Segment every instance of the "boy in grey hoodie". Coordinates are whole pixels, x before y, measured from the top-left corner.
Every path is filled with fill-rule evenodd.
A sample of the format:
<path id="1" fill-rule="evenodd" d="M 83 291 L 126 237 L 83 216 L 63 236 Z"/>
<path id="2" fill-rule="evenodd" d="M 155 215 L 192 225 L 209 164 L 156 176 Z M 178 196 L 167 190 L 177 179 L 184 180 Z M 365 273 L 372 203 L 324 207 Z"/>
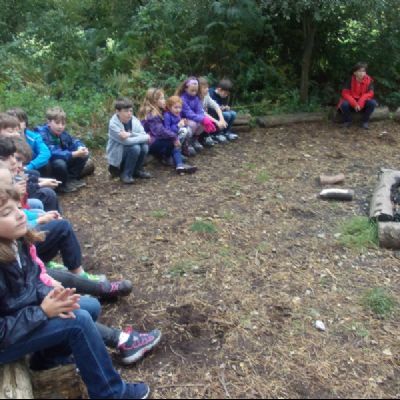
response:
<path id="1" fill-rule="evenodd" d="M 139 120 L 133 116 L 133 104 L 128 98 L 122 98 L 115 101 L 115 113 L 109 123 L 109 137 L 106 151 L 108 160 L 110 173 L 115 176 L 119 175 L 122 183 L 129 184 L 134 183 L 134 178 L 147 179 L 151 178 L 151 174 L 143 170 L 143 166 L 146 154 L 148 154 L 150 137 L 145 131 Z"/>

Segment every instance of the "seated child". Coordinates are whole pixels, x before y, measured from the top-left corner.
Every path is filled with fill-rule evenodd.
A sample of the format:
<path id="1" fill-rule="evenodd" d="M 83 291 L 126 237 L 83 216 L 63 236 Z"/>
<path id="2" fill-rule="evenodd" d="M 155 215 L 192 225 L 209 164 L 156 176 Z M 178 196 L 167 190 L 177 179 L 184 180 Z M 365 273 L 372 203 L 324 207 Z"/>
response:
<path id="1" fill-rule="evenodd" d="M 177 134 L 177 135 L 182 147 L 182 152 L 186 157 L 195 156 L 196 152 L 194 148 L 190 143 L 192 138 L 192 132 L 190 128 L 187 123 L 187 119 L 182 119 L 181 115 L 182 107 L 182 101 L 180 97 L 176 96 L 173 96 L 167 99 L 166 106 L 166 110 L 168 110 L 164 112 L 164 127 L 169 130 Z"/>
<path id="2" fill-rule="evenodd" d="M 193 146 L 196 151 L 200 151 L 203 149 L 203 145 L 198 141 L 202 138 L 203 144 L 208 147 L 212 147 L 215 143 L 212 139 L 209 134 L 216 132 L 216 129 L 212 121 L 205 113 L 203 108 L 202 101 L 199 96 L 199 83 L 196 77 L 190 77 L 180 85 L 176 92 L 176 96 L 180 96 L 183 102 L 182 109 L 182 117 L 187 119 L 188 125 L 191 129 L 193 133 Z"/>
<path id="3" fill-rule="evenodd" d="M 166 105 L 165 98 L 163 90 L 159 89 L 151 88 L 147 92 L 139 113 L 145 131 L 151 136 L 150 153 L 156 157 L 175 166 L 177 173 L 192 173 L 196 172 L 197 168 L 193 166 L 184 163 L 182 158 L 181 149 L 181 144 L 176 133 L 169 130 L 164 127 L 163 115 Z"/>
<path id="4" fill-rule="evenodd" d="M 81 174 L 89 158 L 89 151 L 81 141 L 73 137 L 65 130 L 66 124 L 66 113 L 59 107 L 48 109 L 46 114 L 47 124 L 37 127 L 36 131 L 40 133 L 44 142 L 50 150 L 51 154 L 50 162 L 47 167 L 41 170 L 42 175 L 53 177 L 62 182 L 58 190 L 62 193 L 68 193 L 73 192 L 87 185 L 81 179 Z"/>
<path id="5" fill-rule="evenodd" d="M 41 135 L 28 129 L 28 117 L 25 111 L 19 108 L 8 109 L 7 114 L 8 114 L 17 118 L 20 124 L 20 132 L 21 136 L 25 138 L 33 153 L 31 161 L 24 168 L 29 171 L 34 170 L 38 171 L 43 168 L 47 166 L 51 156 L 50 150 L 43 141 Z"/>
<path id="6" fill-rule="evenodd" d="M 233 86 L 232 82 L 228 79 L 222 79 L 218 84 L 216 88 L 211 88 L 209 91 L 210 96 L 220 107 L 223 113 L 223 117 L 227 123 L 227 126 L 222 132 L 226 137 L 229 141 L 235 140 L 239 137 L 231 131 L 234 122 L 236 118 L 237 113 L 229 108 L 229 97 Z M 216 116 L 216 115 L 212 110 L 210 114 Z"/>
<path id="7" fill-rule="evenodd" d="M 199 84 L 199 96 L 203 101 L 203 107 L 207 116 L 209 116 L 218 129 L 218 130 L 212 137 L 215 142 L 220 143 L 227 143 L 227 138 L 220 131 L 227 128 L 227 124 L 224 118 L 222 111 L 217 102 L 212 99 L 209 94 L 209 84 L 207 79 L 203 77 L 198 78 Z M 210 114 L 213 113 L 217 115 L 218 119 L 215 118 Z"/>
<path id="8" fill-rule="evenodd" d="M 367 73 L 367 69 L 368 65 L 365 63 L 357 63 L 353 68 L 351 77 L 344 86 L 342 92 L 342 96 L 338 105 L 338 109 L 343 113 L 343 127 L 350 127 L 352 122 L 352 111 L 358 112 L 362 112 L 362 128 L 369 130 L 369 120 L 377 105 L 376 101 L 374 99 L 374 91 L 373 80 Z"/>
<path id="9" fill-rule="evenodd" d="M 34 242 L 42 239 L 42 235 L 28 231 L 25 216 L 18 208 L 18 195 L 11 187 L 0 187 L 0 350 L 0 364 L 12 363 L 34 352 L 31 365 L 40 369 L 62 362 L 72 353 L 83 380 L 87 387 L 90 398 L 112 398 L 131 399 L 148 398 L 150 388 L 144 383 L 133 384 L 125 383 L 114 368 L 105 346 L 101 328 L 94 322 L 100 314 L 100 304 L 92 298 L 82 298 L 71 289 L 58 288 L 54 290 L 39 280 L 40 269 L 30 255 L 29 246 Z M 129 331 L 125 332 L 110 330 L 109 342 L 115 345 L 117 341 L 123 357 L 129 363 L 156 344 L 162 334 L 158 331 L 154 331 L 149 334 L 133 334 Z"/>
<path id="10" fill-rule="evenodd" d="M 115 113 L 109 123 L 108 142 L 106 151 L 111 175 L 119 175 L 122 183 L 129 184 L 134 183 L 134 178 L 147 179 L 151 178 L 151 174 L 143 170 L 143 167 L 145 158 L 149 150 L 150 137 L 145 131 L 139 120 L 133 116 L 133 104 L 128 98 L 122 98 L 115 101 Z"/>
<path id="11" fill-rule="evenodd" d="M 6 137 L 15 138 L 20 137 L 20 126 L 19 122 L 17 118 L 6 113 L 0 113 L 0 137 Z"/>

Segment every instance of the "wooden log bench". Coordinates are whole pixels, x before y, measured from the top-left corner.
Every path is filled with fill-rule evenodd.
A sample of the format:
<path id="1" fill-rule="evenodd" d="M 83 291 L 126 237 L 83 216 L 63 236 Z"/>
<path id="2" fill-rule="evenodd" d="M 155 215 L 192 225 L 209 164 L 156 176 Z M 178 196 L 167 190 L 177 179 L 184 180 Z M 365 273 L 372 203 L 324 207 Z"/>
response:
<path id="1" fill-rule="evenodd" d="M 319 122 L 327 120 L 327 116 L 326 113 L 296 113 L 294 114 L 286 114 L 265 116 L 257 118 L 256 121 L 259 126 L 265 128 L 271 128 L 273 127 L 290 125 L 300 123 Z"/>
<path id="2" fill-rule="evenodd" d="M 400 108 L 398 108 L 394 115 L 394 119 L 396 122 L 400 122 Z"/>
<path id="3" fill-rule="evenodd" d="M 233 127 L 233 131 L 236 133 L 246 133 L 251 131 L 251 115 L 247 114 L 238 114 L 237 117 L 234 122 Z"/>
<path id="4" fill-rule="evenodd" d="M 377 107 L 374 112 L 371 116 L 370 121 L 379 121 L 383 120 L 390 119 L 391 115 L 390 111 L 388 107 Z M 338 123 L 342 123 L 343 119 L 342 113 L 340 112 L 335 108 L 330 113 L 330 118 L 333 122 Z M 362 113 L 352 112 L 353 118 L 353 122 L 357 123 L 362 121 Z"/>
<path id="5" fill-rule="evenodd" d="M 83 399 L 88 399 L 86 388 L 79 375 L 76 371 L 76 365 L 71 365 L 63 366 L 44 371 L 34 372 L 29 369 L 25 360 L 21 360 L 17 362 L 0 366 L 0 398 L 11 399 L 52 399 L 57 398 L 74 399 L 78 398 Z"/>
<path id="6" fill-rule="evenodd" d="M 381 247 L 392 249 L 400 249 L 400 222 L 393 222 L 394 218 L 394 208 L 391 197 L 393 188 L 400 186 L 400 171 L 388 169 L 381 169 L 376 187 L 375 187 L 370 207 L 370 218 L 377 221 L 378 227 L 378 231 L 379 243 Z"/>

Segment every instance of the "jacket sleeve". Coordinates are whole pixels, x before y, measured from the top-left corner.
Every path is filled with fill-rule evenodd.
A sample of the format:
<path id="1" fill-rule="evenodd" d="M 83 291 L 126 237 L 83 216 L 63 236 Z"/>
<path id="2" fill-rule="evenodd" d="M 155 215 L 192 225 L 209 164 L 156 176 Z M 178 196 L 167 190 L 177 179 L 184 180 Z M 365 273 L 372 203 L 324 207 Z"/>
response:
<path id="1" fill-rule="evenodd" d="M 170 130 L 169 130 L 164 127 L 162 119 L 160 117 L 156 117 L 149 120 L 148 121 L 148 128 L 154 138 L 161 139 L 169 139 L 176 140 L 178 135 Z"/>
<path id="2" fill-rule="evenodd" d="M 364 108 L 367 101 L 373 99 L 374 97 L 374 86 L 372 82 L 371 83 L 368 88 L 368 91 L 363 95 L 361 97 L 358 102 L 359 106 L 362 108 Z"/>
<path id="3" fill-rule="evenodd" d="M 43 140 L 40 135 L 37 135 L 34 142 L 34 150 L 37 155 L 30 163 L 26 166 L 27 170 L 37 170 L 47 165 L 50 159 L 51 155 L 50 151 L 46 144 L 43 141 Z"/>
<path id="4" fill-rule="evenodd" d="M 343 99 L 347 101 L 348 101 L 351 106 L 351 107 L 355 108 L 358 104 L 354 97 L 352 96 L 351 91 L 351 79 L 348 81 L 347 81 L 342 90 L 342 92 L 341 94 Z"/>
<path id="5" fill-rule="evenodd" d="M 198 106 L 197 105 L 196 110 L 192 110 L 189 106 L 183 98 L 182 115 L 183 117 L 201 124 L 204 118 L 204 110 L 200 110 Z"/>
<path id="6" fill-rule="evenodd" d="M 27 173 L 28 178 L 27 183 L 27 192 L 29 197 L 30 197 L 37 192 L 36 191 L 39 189 L 39 180 L 37 175 L 29 173 L 29 170 Z"/>
<path id="7" fill-rule="evenodd" d="M 178 132 L 178 131 L 174 125 L 175 125 L 172 120 L 171 115 L 168 113 L 164 113 L 164 122 L 163 120 L 164 127 L 168 130 L 173 132 L 177 134 Z"/>
<path id="8" fill-rule="evenodd" d="M 109 124 L 109 138 L 120 144 L 124 146 L 131 146 L 137 144 L 144 143 L 148 141 L 149 137 L 144 130 L 142 125 L 141 125 L 140 121 L 133 118 L 132 121 L 132 130 L 134 135 L 124 140 L 119 136 L 120 133 L 123 128 L 123 126 L 119 124 L 115 121 L 111 120 Z"/>

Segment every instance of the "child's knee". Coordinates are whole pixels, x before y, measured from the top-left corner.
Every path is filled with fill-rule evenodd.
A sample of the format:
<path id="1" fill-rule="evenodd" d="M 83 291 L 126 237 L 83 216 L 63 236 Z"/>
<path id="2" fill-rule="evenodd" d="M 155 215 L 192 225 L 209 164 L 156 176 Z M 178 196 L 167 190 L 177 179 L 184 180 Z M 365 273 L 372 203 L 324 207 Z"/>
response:
<path id="1" fill-rule="evenodd" d="M 96 299 L 92 297 L 88 296 L 82 296 L 79 303 L 80 305 L 80 310 L 84 310 L 88 312 L 90 315 L 93 321 L 97 321 L 100 315 L 101 311 L 101 307 L 100 302 Z"/>

